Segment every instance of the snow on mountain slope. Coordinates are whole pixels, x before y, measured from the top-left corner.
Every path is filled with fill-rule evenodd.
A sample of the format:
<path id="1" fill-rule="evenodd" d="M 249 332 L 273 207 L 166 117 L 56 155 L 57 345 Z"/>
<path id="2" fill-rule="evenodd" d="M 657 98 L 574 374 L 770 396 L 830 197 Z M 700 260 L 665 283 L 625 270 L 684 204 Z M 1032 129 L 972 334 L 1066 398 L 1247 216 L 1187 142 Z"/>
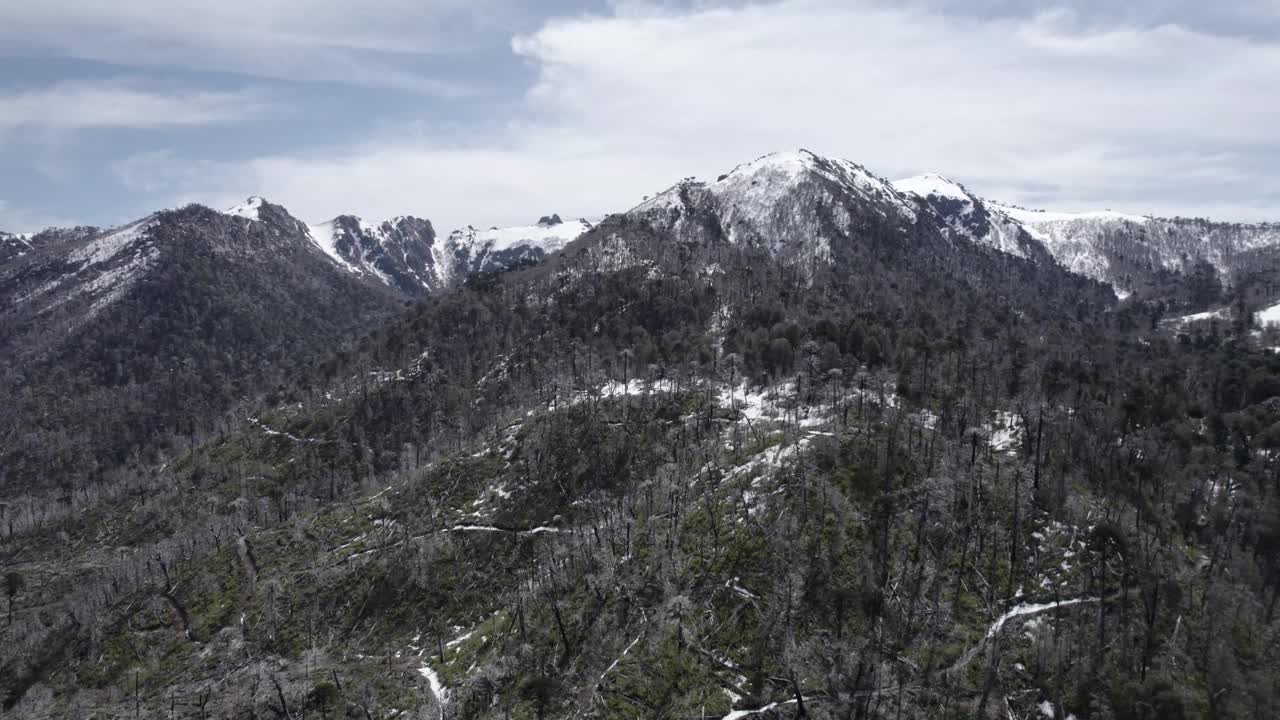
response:
<path id="1" fill-rule="evenodd" d="M 1061 212 L 1033 210 L 993 205 L 1020 224 L 1049 250 L 1058 262 L 1072 271 L 1120 287 L 1136 283 L 1154 271 L 1187 272 L 1198 262 L 1208 262 L 1224 277 L 1229 277 L 1249 261 L 1240 255 L 1249 251 L 1280 248 L 1280 225 L 1223 223 L 1196 219 L 1163 219 L 1111 211 Z"/>
<path id="2" fill-rule="evenodd" d="M 411 297 L 442 289 L 445 283 L 437 262 L 435 231 L 429 221 L 413 217 L 401 216 L 373 225 L 353 215 L 341 215 L 327 222 L 307 227 L 307 232 L 312 242 L 341 268 L 356 275 L 370 277 Z"/>
<path id="3" fill-rule="evenodd" d="M 361 269 L 349 262 L 337 248 L 337 219 L 315 225 L 308 226 L 308 234 L 314 244 L 318 247 L 336 263 L 343 268 L 355 274 L 361 274 Z"/>
<path id="4" fill-rule="evenodd" d="M 1062 224 L 1082 222 L 1129 222 L 1139 224 L 1144 224 L 1149 221 L 1149 217 L 1111 211 L 1059 212 L 1043 210 L 1031 210 L 1010 206 L 995 205 L 1003 212 L 1019 222 L 1031 227 L 1050 226 Z"/>
<path id="5" fill-rule="evenodd" d="M 1048 250 L 1058 262 L 1072 272 L 1113 284 L 1117 281 L 1107 254 L 1101 246 L 1106 236 L 1118 229 L 1123 230 L 1130 226 L 1140 226 L 1147 222 L 1148 218 L 1107 211 L 1083 212 L 1076 213 L 1037 211 L 993 204 L 995 208 L 1018 223 Z"/>
<path id="6" fill-rule="evenodd" d="M 1257 311 L 1254 313 L 1254 320 L 1256 324 L 1263 328 L 1274 327 L 1280 327 L 1280 304 L 1276 304 Z"/>
<path id="7" fill-rule="evenodd" d="M 887 181 L 874 175 L 862 166 L 846 160 L 825 158 L 806 150 L 770 154 L 738 166 L 712 183 L 696 183 L 721 201 L 729 226 L 739 223 L 766 223 L 765 216 L 775 210 L 777 197 L 794 190 L 806 181 L 819 178 L 832 182 L 840 188 L 879 207 L 882 214 L 895 213 L 913 223 L 916 217 L 914 206 Z M 684 191 L 692 182 L 685 181 L 634 208 L 631 212 L 642 214 L 650 211 L 681 206 Z"/>
<path id="8" fill-rule="evenodd" d="M 531 226 L 520 226 L 479 230 L 471 226 L 453 231 L 446 242 L 442 254 L 447 260 L 448 276 L 456 277 L 479 272 L 501 271 L 526 262 L 535 262 L 552 253 L 557 252 L 592 228 L 592 223 L 581 219 L 562 223 L 556 215 Z"/>
<path id="9" fill-rule="evenodd" d="M 901 192 L 913 194 L 923 198 L 932 196 L 964 202 L 972 202 L 972 196 L 960 185 L 935 172 L 895 181 L 892 185 Z"/>
<path id="10" fill-rule="evenodd" d="M 224 211 L 225 214 L 255 220 L 261 220 L 260 212 L 265 200 L 257 196 L 250 196 L 244 203 L 228 209 Z"/>
<path id="11" fill-rule="evenodd" d="M 107 262 L 143 238 L 148 230 L 154 223 L 154 215 L 110 231 L 106 234 L 71 252 L 67 259 L 75 263 L 81 263 L 86 266 Z"/>
<path id="12" fill-rule="evenodd" d="M 36 314 L 43 313 L 74 300 L 85 298 L 93 301 L 85 317 L 90 318 L 128 290 L 160 255 L 160 250 L 150 236 L 157 217 L 152 215 L 125 226 L 87 236 L 87 240 L 72 246 L 66 254 L 53 259 L 53 265 L 41 266 L 3 279 L 4 289 L 14 288 L 13 296 L 15 304 L 34 305 Z"/>
<path id="13" fill-rule="evenodd" d="M 475 272 L 505 270 L 519 263 L 535 261 L 561 249 L 590 229 L 593 225 L 585 220 L 562 222 L 556 215 L 533 225 L 480 230 L 470 227 L 454 231 L 447 239 L 438 239 L 429 221 L 407 216 L 400 216 L 375 225 L 352 215 L 341 215 L 331 220 L 306 227 L 309 239 L 342 269 L 355 275 L 368 277 L 407 294 L 415 296 L 438 291 Z"/>
<path id="14" fill-rule="evenodd" d="M 897 181 L 894 187 L 921 198 L 942 218 L 955 234 L 1021 257 L 1048 257 L 1072 272 L 1112 285 L 1121 300 L 1129 296 L 1135 288 L 1158 281 L 1162 273 L 1189 273 L 1198 262 L 1208 262 L 1226 279 L 1250 263 L 1241 253 L 1280 247 L 1280 225 L 1245 225 L 1185 219 L 1162 219 L 1108 210 L 1076 212 L 1033 210 L 994 203 L 971 193 L 963 186 L 935 173 Z"/>
<path id="15" fill-rule="evenodd" d="M 589 230 L 593 226 L 584 219 L 553 224 L 543 224 L 490 229 L 476 232 L 475 237 L 478 243 L 491 243 L 490 249 L 496 252 L 508 250 L 522 245 L 535 246 L 548 253 L 557 251 Z"/>
<path id="16" fill-rule="evenodd" d="M 929 207 L 945 224 L 953 236 L 966 239 L 1018 257 L 1039 259 L 1044 256 L 1044 251 L 1022 225 L 1000 209 L 968 191 L 964 186 L 936 173 L 931 173 L 896 181 L 892 184 L 899 192 L 917 197 Z"/>
<path id="17" fill-rule="evenodd" d="M 916 202 L 867 169 L 849 161 L 822 157 L 806 150 L 770 154 L 738 166 L 711 183 L 687 179 L 633 208 L 626 215 L 688 241 L 722 238 L 733 244 L 754 246 L 801 266 L 808 273 L 833 261 L 832 241 L 856 234 L 861 227 L 884 226 L 903 234 L 918 221 Z"/>

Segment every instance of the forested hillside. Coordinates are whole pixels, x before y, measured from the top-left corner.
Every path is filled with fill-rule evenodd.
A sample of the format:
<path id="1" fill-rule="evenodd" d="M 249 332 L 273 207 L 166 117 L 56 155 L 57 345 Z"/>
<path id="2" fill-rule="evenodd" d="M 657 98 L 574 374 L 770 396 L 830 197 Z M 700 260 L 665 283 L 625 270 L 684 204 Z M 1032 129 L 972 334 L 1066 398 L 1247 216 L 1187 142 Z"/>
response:
<path id="1" fill-rule="evenodd" d="M 1280 592 L 1280 356 L 1258 348 L 1246 321 L 1162 329 L 1145 303 L 1119 302 L 1110 286 L 974 240 L 856 165 L 799 157 L 743 166 L 712 184 L 682 183 L 632 212 L 610 218 L 544 261 L 506 272 L 479 274 L 420 303 L 320 362 L 283 374 L 262 399 L 247 398 L 207 429 L 59 493 L 7 494 L 0 543 L 10 603 L 0 645 L 0 695 L 13 717 L 702 718 L 1266 718 L 1280 701 L 1275 609 Z"/>
<path id="2" fill-rule="evenodd" d="M 62 487 L 67 491 L 94 484 L 98 476 L 131 460 L 146 465 L 176 437 L 193 444 L 195 435 L 234 404 L 289 380 L 319 355 L 327 353 L 392 315 L 404 301 L 388 290 L 345 276 L 305 241 L 301 225 L 282 208 L 266 204 L 258 222 L 196 206 L 159 213 L 120 229 L 103 232 L 91 228 L 37 235 L 37 249 L 0 267 L 0 345 L 6 359 L 0 374 L 0 472 L 10 495 L 28 488 Z"/>

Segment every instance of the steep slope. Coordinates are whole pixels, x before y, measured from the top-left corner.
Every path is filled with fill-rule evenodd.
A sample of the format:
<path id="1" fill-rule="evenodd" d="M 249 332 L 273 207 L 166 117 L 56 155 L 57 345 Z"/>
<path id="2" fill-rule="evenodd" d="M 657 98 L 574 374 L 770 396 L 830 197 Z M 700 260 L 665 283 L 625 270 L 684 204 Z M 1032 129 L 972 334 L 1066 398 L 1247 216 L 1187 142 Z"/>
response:
<path id="1" fill-rule="evenodd" d="M 397 217 L 373 227 L 355 216 L 343 215 L 307 229 L 314 243 L 343 268 L 356 275 L 371 277 L 408 296 L 416 297 L 444 288 L 450 271 L 437 245 L 435 231 L 429 221 L 412 217 Z"/>
<path id="2" fill-rule="evenodd" d="M 308 239 L 305 225 L 277 206 L 260 202 L 249 217 L 219 213 L 199 206 L 160 212 L 114 230 L 51 233 L 40 249 L 0 267 L 0 350 L 5 361 L 0 399 L 0 462 L 11 485 L 66 481 L 121 462 L 134 450 L 155 447 L 160 434 L 193 432 L 234 402 L 298 371 L 317 353 L 342 345 L 395 310 L 401 298 L 382 286 L 364 283 L 337 269 Z"/>
<path id="3" fill-rule="evenodd" d="M 893 182 L 894 187 L 901 192 L 917 197 L 945 223 L 952 234 L 1015 256 L 1041 261 L 1054 259 L 1047 251 L 1046 246 L 1038 242 L 1026 229 L 1023 224 L 998 207 L 969 192 L 965 187 L 938 174 L 928 174 Z"/>
<path id="4" fill-rule="evenodd" d="M 1199 219 L 1164 219 L 1104 211 L 1072 213 L 1037 211 L 997 206 L 1049 249 L 1056 259 L 1071 270 L 1115 285 L 1118 290 L 1137 288 L 1150 283 L 1164 273 L 1192 274 L 1198 264 L 1208 264 L 1225 281 L 1250 268 L 1249 254 L 1280 249 L 1280 225 L 1223 223 Z"/>

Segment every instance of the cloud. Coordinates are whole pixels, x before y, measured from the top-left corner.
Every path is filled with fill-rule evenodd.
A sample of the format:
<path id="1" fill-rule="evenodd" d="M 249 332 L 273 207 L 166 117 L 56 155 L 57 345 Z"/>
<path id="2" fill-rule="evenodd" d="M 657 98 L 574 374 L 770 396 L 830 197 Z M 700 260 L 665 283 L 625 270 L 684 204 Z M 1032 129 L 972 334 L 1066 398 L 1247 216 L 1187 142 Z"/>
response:
<path id="1" fill-rule="evenodd" d="M 254 188 L 314 218 L 349 208 L 375 217 L 408 212 L 425 213 L 444 226 L 524 221 L 544 213 L 583 214 L 621 210 L 687 174 L 709 176 L 766 152 L 800 146 L 853 159 L 888 177 L 938 169 L 978 191 L 1011 202 L 1076 207 L 1106 206 L 1141 212 L 1263 216 L 1280 195 L 1279 158 L 1280 97 L 1273 88 L 1280 71 L 1280 44 L 1257 39 L 1202 31 L 1178 24 L 1097 23 L 1076 12 L 985 17 L 950 14 L 921 4 L 904 7 L 827 0 L 784 0 L 766 4 L 672 10 L 646 4 L 618 3 L 613 13 L 552 21 L 513 42 L 513 50 L 537 71 L 517 115 L 464 138 L 415 133 L 380 135 L 352 146 L 262 158 L 228 166 L 219 174 L 229 186 Z"/>
<path id="2" fill-rule="evenodd" d="M 260 92 L 250 89 L 231 92 L 211 91 L 157 91 L 144 89 L 129 81 L 112 80 L 108 81 L 69 81 L 42 88 L 0 93 L 0 131 L 26 129 L 61 131 L 97 128 L 126 128 L 151 129 L 164 127 L 214 125 L 241 121 L 265 110 L 268 104 Z"/>
<path id="3" fill-rule="evenodd" d="M 221 0 L 217 2 L 173 2 L 169 0 L 42 0 L 38 2 L 0 3 L 0 47 L 25 54 L 62 56 L 140 67 L 221 71 L 274 79 L 347 83 L 450 96 L 467 93 L 465 86 L 435 77 L 420 66 L 423 59 L 459 50 L 471 37 L 460 27 L 472 27 L 492 16 L 502 0 L 364 0 L 357 5 L 320 0 Z"/>

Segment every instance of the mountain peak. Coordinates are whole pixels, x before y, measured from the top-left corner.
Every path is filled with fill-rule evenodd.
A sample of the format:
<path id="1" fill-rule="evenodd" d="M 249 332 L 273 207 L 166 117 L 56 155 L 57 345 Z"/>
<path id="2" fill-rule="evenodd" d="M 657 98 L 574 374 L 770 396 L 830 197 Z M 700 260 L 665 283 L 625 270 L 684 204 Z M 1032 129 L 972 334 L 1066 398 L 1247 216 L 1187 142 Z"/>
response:
<path id="1" fill-rule="evenodd" d="M 558 214 L 553 213 L 551 216 L 544 216 L 539 219 L 536 226 L 545 227 L 551 227 L 562 224 L 564 222 Z"/>
<path id="2" fill-rule="evenodd" d="M 260 220 L 260 209 L 266 204 L 266 200 L 259 196 L 249 196 L 244 202 L 224 211 L 224 214 L 247 218 L 251 220 Z"/>
<path id="3" fill-rule="evenodd" d="M 926 199 L 931 196 L 962 201 L 972 201 L 972 197 L 962 185 L 939 173 L 932 172 L 892 182 L 893 186 L 900 192 Z"/>

